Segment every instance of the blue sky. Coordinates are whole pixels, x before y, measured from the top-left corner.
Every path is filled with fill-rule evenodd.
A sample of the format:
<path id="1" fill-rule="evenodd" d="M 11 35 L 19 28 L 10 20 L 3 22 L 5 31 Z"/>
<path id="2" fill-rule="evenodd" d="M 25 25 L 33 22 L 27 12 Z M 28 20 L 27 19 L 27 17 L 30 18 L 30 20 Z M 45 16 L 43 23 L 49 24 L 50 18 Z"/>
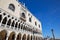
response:
<path id="1" fill-rule="evenodd" d="M 33 15 L 34 15 L 41 21 L 42 25 L 42 29 L 43 37 L 46 37 L 47 35 L 51 37 L 52 37 L 51 29 L 53 28 L 54 30 L 55 36 L 56 38 L 60 38 L 60 0 L 19 0 L 20 2 L 25 3 L 26 7 L 30 10 L 30 13 L 31 11 Z"/>

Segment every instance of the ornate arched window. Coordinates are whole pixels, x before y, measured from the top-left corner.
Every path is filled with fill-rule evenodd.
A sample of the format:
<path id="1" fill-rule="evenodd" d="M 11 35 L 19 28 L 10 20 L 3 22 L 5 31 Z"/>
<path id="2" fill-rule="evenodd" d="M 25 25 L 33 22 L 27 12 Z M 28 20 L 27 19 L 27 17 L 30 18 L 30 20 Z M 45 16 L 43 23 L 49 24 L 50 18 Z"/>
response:
<path id="1" fill-rule="evenodd" d="M 26 16 L 24 12 L 22 13 L 21 14 L 20 19 L 25 22 L 26 22 Z"/>
<path id="2" fill-rule="evenodd" d="M 9 7 L 8 8 L 13 11 L 15 11 L 15 7 L 14 4 L 9 4 Z"/>
<path id="3" fill-rule="evenodd" d="M 22 16 L 24 18 L 26 18 L 25 13 L 22 13 L 21 17 Z"/>

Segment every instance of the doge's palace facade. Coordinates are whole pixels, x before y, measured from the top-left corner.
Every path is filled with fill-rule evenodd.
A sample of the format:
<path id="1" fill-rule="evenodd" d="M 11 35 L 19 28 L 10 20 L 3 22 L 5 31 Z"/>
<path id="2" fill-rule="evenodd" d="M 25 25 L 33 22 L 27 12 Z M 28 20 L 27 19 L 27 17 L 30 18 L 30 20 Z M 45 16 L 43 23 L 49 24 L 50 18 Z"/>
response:
<path id="1" fill-rule="evenodd" d="M 17 1 L 19 0 L 0 0 L 0 40 L 42 40 L 42 29 L 41 22 L 33 15 L 32 14 L 26 7 L 19 2 Z"/>

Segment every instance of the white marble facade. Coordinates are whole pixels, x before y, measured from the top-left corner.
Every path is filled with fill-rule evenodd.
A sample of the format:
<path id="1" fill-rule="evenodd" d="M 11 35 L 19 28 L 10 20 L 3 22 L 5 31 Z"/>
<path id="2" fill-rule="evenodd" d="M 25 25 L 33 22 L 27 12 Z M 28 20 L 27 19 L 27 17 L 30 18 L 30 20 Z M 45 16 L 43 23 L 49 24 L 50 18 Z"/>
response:
<path id="1" fill-rule="evenodd" d="M 33 15 L 32 14 L 26 7 L 23 6 L 25 5 L 23 5 L 19 2 L 16 0 L 0 0 L 0 40 L 41 40 L 42 38 L 42 29 L 41 22 Z"/>

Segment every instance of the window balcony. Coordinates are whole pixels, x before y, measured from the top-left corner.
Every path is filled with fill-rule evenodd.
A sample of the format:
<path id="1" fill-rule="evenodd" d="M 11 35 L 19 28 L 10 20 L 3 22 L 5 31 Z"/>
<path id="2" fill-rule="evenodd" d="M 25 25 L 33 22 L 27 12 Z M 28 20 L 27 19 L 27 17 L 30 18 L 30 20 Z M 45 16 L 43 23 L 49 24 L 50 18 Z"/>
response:
<path id="1" fill-rule="evenodd" d="M 26 18 L 22 17 L 19 18 L 24 21 L 25 22 L 26 22 Z"/>

